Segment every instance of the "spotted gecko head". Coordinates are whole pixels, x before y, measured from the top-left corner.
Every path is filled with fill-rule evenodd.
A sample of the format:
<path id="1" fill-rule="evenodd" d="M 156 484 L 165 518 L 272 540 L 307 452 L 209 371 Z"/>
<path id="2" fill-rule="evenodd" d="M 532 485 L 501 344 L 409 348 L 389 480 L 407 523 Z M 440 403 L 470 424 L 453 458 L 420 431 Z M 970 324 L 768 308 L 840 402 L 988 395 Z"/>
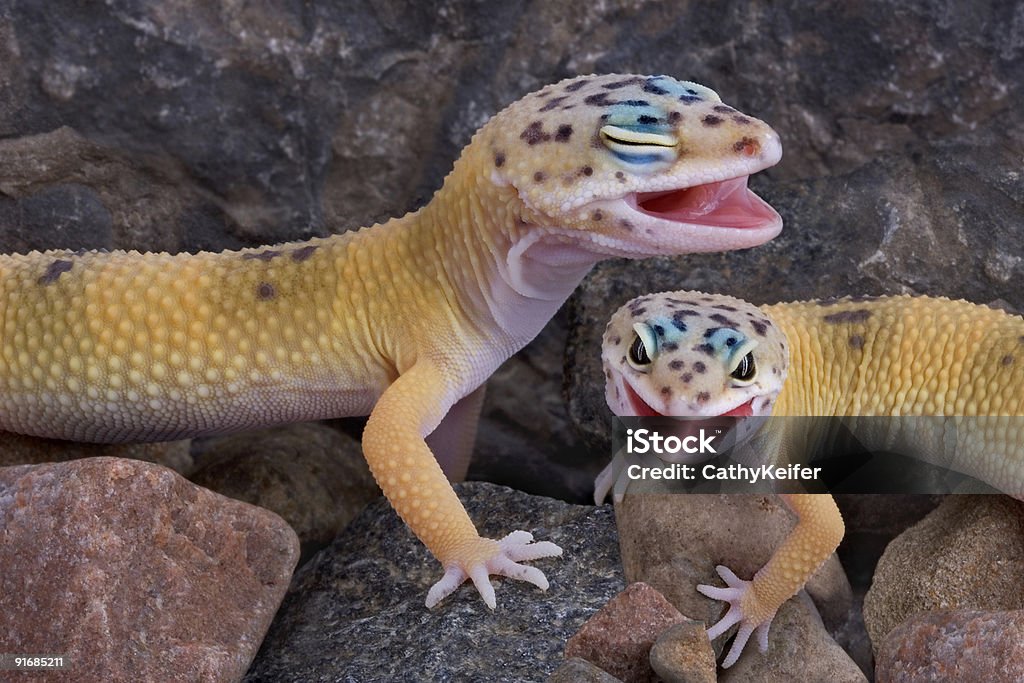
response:
<path id="1" fill-rule="evenodd" d="M 604 333 L 602 355 L 606 386 L 606 400 L 613 413 L 624 416 L 669 415 L 673 416 L 768 415 L 785 379 L 788 365 L 788 352 L 784 335 L 760 309 L 744 301 L 727 296 L 678 291 L 647 295 L 632 300 L 613 315 Z"/>
<path id="2" fill-rule="evenodd" d="M 714 91 L 698 84 L 661 76 L 608 75 L 575 77 L 544 88 L 507 107 L 479 132 L 476 142 L 494 185 L 515 187 L 527 223 L 587 234 L 596 252 L 631 257 L 752 247 L 771 239 L 781 230 L 781 218 L 769 205 L 747 189 L 747 176 L 777 163 L 782 156 L 778 135 L 766 124 L 725 105 Z"/>

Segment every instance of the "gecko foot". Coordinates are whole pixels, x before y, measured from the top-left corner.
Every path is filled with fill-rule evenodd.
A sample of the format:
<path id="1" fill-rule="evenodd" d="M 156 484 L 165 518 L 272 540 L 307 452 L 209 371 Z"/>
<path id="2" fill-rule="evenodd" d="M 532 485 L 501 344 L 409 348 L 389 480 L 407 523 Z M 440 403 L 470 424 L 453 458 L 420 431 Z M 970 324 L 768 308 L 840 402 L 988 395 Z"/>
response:
<path id="1" fill-rule="evenodd" d="M 696 586 L 699 592 L 712 599 L 728 602 L 730 606 L 726 614 L 715 624 L 707 629 L 708 639 L 713 640 L 724 633 L 735 624 L 739 624 L 739 628 L 727 655 L 720 665 L 724 668 L 728 668 L 737 661 L 752 633 L 756 631 L 760 652 L 766 652 L 768 647 L 768 632 L 776 610 L 766 614 L 757 601 L 756 594 L 751 590 L 752 582 L 741 579 L 725 566 L 718 565 L 716 571 L 729 587 L 724 588 L 701 584 Z"/>
<path id="2" fill-rule="evenodd" d="M 432 586 L 426 598 L 426 606 L 431 609 L 468 579 L 472 580 L 487 606 L 492 609 L 497 608 L 494 589 L 489 580 L 491 573 L 529 582 L 544 590 L 550 585 L 540 569 L 518 563 L 546 557 L 560 556 L 563 550 L 555 544 L 547 541 L 533 543 L 533 535 L 525 531 L 515 531 L 500 540 L 477 538 L 473 542 L 460 547 L 445 563 L 445 573 L 441 580 Z"/>

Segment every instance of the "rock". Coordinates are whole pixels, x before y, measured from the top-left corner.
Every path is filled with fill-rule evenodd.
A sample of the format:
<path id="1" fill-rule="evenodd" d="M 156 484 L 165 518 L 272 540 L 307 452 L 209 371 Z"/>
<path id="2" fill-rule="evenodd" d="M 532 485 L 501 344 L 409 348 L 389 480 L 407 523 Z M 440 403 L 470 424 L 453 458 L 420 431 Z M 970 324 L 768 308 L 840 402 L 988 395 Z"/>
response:
<path id="1" fill-rule="evenodd" d="M 632 583 L 589 619 L 565 645 L 565 657 L 582 657 L 627 683 L 642 683 L 655 680 L 649 657 L 651 649 L 660 634 L 675 624 L 685 621 L 685 617 L 656 590 L 644 583 Z"/>
<path id="2" fill-rule="evenodd" d="M 0 467 L 51 462 L 59 462 L 92 457 L 104 457 L 136 459 L 162 465 L 187 476 L 194 466 L 190 450 L 190 442 L 186 440 L 167 442 L 136 444 L 85 444 L 53 439 L 45 439 L 4 432 L 0 432 Z"/>
<path id="3" fill-rule="evenodd" d="M 777 497 L 747 495 L 673 494 L 626 495 L 616 509 L 624 571 L 628 581 L 644 581 L 660 591 L 681 613 L 710 625 L 718 621 L 723 603 L 709 599 L 696 591 L 696 584 L 722 585 L 714 569 L 722 563 L 742 578 L 749 578 L 765 564 L 793 527 L 795 518 Z M 819 600 L 831 623 L 840 622 L 852 605 L 851 589 L 834 554 L 808 582 L 807 591 Z"/>
<path id="4" fill-rule="evenodd" d="M 0 652 L 67 654 L 73 663 L 63 674 L 82 681 L 198 680 L 236 681 L 244 674 L 283 596 L 298 556 L 298 541 L 291 529 L 274 514 L 199 488 L 164 467 L 132 460 L 91 458 L 67 463 L 0 468 L 0 527 L 5 541 L 0 545 Z"/>
<path id="5" fill-rule="evenodd" d="M 532 531 L 538 540 L 551 540 L 563 548 L 564 556 L 530 563 L 544 572 L 552 585 L 546 593 L 524 582 L 495 579 L 498 609 L 490 611 L 471 586 L 464 585 L 432 611 L 423 607 L 428 588 L 441 577 L 441 568 L 381 498 L 363 511 L 330 546 L 319 553 L 298 572 L 289 593 L 246 680 L 252 682 L 282 680 L 402 680 L 411 674 L 422 680 L 543 681 L 561 663 L 565 640 L 623 586 L 614 520 L 610 508 L 573 505 L 520 493 L 487 483 L 458 484 L 455 488 L 484 536 L 498 537 L 518 528 Z"/>
<path id="6" fill-rule="evenodd" d="M 662 633 L 655 642 L 650 652 L 650 661 L 651 667 L 664 683 L 713 683 L 717 681 L 715 652 L 712 648 L 703 622 L 689 620 L 674 625 Z"/>
<path id="7" fill-rule="evenodd" d="M 327 426 L 309 423 L 229 435 L 201 441 L 197 445 L 197 470 L 191 478 L 194 482 L 224 495 L 272 510 L 286 520 L 301 538 L 303 562 L 338 535 L 349 521 L 370 502 L 380 496 L 380 491 L 370 473 L 357 441 Z"/>
<path id="8" fill-rule="evenodd" d="M 778 611 L 769 632 L 769 649 L 763 655 L 751 639 L 739 660 L 719 677 L 720 683 L 781 683 L 793 681 L 827 681 L 831 683 L 868 683 L 865 675 L 843 650 L 829 636 L 810 601 L 804 596 L 786 602 Z"/>
<path id="9" fill-rule="evenodd" d="M 1024 680 L 1024 611 L 989 612 L 968 610 L 939 610 L 916 614 L 891 631 L 881 645 L 876 666 L 876 682 L 881 683 L 908 683 L 939 680 L 966 680 L 967 671 L 971 680 L 993 683 L 1013 683 Z"/>
<path id="10" fill-rule="evenodd" d="M 877 655 L 888 633 L 916 613 L 938 609 L 983 610 L 1016 610 L 1024 608 L 1024 592 L 1019 587 L 1024 584 L 1024 504 L 1005 496 L 989 495 L 966 496 L 952 495 L 920 522 L 890 543 L 880 561 L 864 604 L 865 623 Z"/>
<path id="11" fill-rule="evenodd" d="M 758 180 L 750 184 L 783 215 L 788 227 L 767 245 L 750 251 L 645 260 L 638 262 L 614 261 L 600 264 L 570 300 L 570 336 L 566 351 L 566 391 L 570 416 L 594 449 L 610 454 L 610 416 L 605 403 L 600 357 L 601 336 L 612 313 L 630 299 L 648 292 L 690 289 L 734 295 L 757 304 L 831 296 L 911 293 L 938 295 L 984 303 L 999 297 L 1018 307 L 1024 306 L 1024 290 L 1012 284 L 1024 275 L 1024 243 L 1016 238 L 1024 208 L 1024 190 L 1008 186 L 1019 173 L 1019 160 L 999 142 L 974 146 L 949 143 L 931 147 L 912 158 L 898 155 L 883 156 L 846 175 L 771 183 Z M 834 248 L 838 235 L 844 248 Z"/>
<path id="12" fill-rule="evenodd" d="M 547 680 L 547 683 L 621 683 L 619 679 L 609 674 L 589 661 L 575 657 L 566 659 L 552 674 Z"/>

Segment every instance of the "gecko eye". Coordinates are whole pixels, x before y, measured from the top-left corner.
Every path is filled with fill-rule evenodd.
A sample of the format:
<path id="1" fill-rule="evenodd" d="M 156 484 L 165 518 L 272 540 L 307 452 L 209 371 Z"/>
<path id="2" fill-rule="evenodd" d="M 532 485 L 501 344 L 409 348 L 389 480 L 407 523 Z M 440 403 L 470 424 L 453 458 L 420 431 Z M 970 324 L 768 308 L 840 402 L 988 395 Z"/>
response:
<path id="1" fill-rule="evenodd" d="M 627 354 L 628 362 L 635 370 L 644 371 L 652 362 L 653 357 L 657 354 L 657 339 L 652 329 L 643 323 L 635 323 L 633 327 L 635 335 Z"/>
<path id="2" fill-rule="evenodd" d="M 634 151 L 638 147 L 661 147 L 674 148 L 677 140 L 672 136 L 651 131 L 642 131 L 611 125 L 606 125 L 601 128 L 600 132 L 603 142 L 614 151 L 617 146 L 633 148 L 629 151 Z"/>
<path id="3" fill-rule="evenodd" d="M 637 334 L 629 349 L 628 358 L 632 365 L 637 366 L 644 366 L 649 365 L 652 361 L 648 354 L 646 346 L 642 338 Z"/>
<path id="4" fill-rule="evenodd" d="M 752 352 L 748 352 L 740 361 L 739 365 L 730 374 L 731 378 L 744 382 L 752 381 L 756 373 L 756 366 Z"/>

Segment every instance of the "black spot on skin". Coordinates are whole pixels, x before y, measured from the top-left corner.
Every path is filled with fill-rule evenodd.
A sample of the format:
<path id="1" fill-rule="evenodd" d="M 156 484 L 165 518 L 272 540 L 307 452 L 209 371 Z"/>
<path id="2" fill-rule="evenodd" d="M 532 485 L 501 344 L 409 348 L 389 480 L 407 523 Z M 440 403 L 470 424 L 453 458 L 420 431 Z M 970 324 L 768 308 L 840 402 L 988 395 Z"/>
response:
<path id="1" fill-rule="evenodd" d="M 602 92 L 584 98 L 584 103 L 591 106 L 610 106 L 618 103 L 618 101 L 610 99 L 609 98 L 607 93 Z"/>
<path id="2" fill-rule="evenodd" d="M 687 326 L 684 321 L 685 315 L 681 314 L 683 312 L 678 312 L 678 311 L 673 314 L 672 321 L 673 325 L 681 332 L 687 332 Z"/>
<path id="3" fill-rule="evenodd" d="M 748 125 L 752 123 L 752 119 L 742 115 L 737 114 L 731 117 L 734 122 L 740 125 Z"/>
<path id="4" fill-rule="evenodd" d="M 710 399 L 710 394 L 707 392 L 701 392 L 697 394 L 696 399 L 698 403 L 707 403 Z"/>
<path id="5" fill-rule="evenodd" d="M 643 91 L 651 94 L 660 95 L 664 95 L 668 94 L 668 91 L 662 88 L 651 82 L 647 82 L 643 87 Z"/>
<path id="6" fill-rule="evenodd" d="M 727 347 L 733 347 L 739 341 L 734 337 L 729 337 L 726 341 L 725 343 Z"/>
<path id="7" fill-rule="evenodd" d="M 666 343 L 661 346 L 661 349 L 665 351 L 672 352 L 678 350 L 678 344 L 674 343 Z"/>
<path id="8" fill-rule="evenodd" d="M 281 255 L 281 251 L 271 250 L 266 250 L 266 251 L 255 253 L 249 253 L 242 256 L 243 260 L 260 260 L 266 262 L 268 262 L 274 258 Z"/>
<path id="9" fill-rule="evenodd" d="M 621 219 L 619 222 L 619 226 L 623 228 L 624 230 L 632 232 L 634 228 L 632 222 L 626 219 Z"/>
<path id="10" fill-rule="evenodd" d="M 616 179 L 620 180 L 624 180 L 625 176 L 623 172 L 618 170 L 615 174 Z"/>
<path id="11" fill-rule="evenodd" d="M 664 336 L 665 332 L 665 330 L 663 326 L 659 325 L 655 325 L 654 324 L 653 329 L 658 336 Z"/>
<path id="12" fill-rule="evenodd" d="M 767 329 L 766 321 L 755 320 L 751 320 L 751 324 L 755 331 L 759 336 L 765 336 Z"/>
<path id="13" fill-rule="evenodd" d="M 639 124 L 644 124 L 648 125 L 658 123 L 659 119 L 655 117 L 648 115 L 642 115 L 636 118 Z"/>
<path id="14" fill-rule="evenodd" d="M 546 112 L 551 110 L 557 107 L 561 103 L 565 101 L 569 97 L 565 96 L 559 96 L 551 99 L 547 101 L 545 105 L 538 110 L 540 112 Z"/>
<path id="15" fill-rule="evenodd" d="M 620 359 L 620 365 L 625 365 L 626 363 L 626 357 L 624 354 Z"/>
<path id="16" fill-rule="evenodd" d="M 673 370 L 682 370 L 685 366 L 685 361 L 678 359 L 672 360 L 669 364 L 669 368 Z"/>
<path id="17" fill-rule="evenodd" d="M 691 382 L 694 376 L 690 373 L 684 373 L 680 378 L 683 383 L 687 384 Z"/>
<path id="18" fill-rule="evenodd" d="M 311 245 L 291 251 L 291 259 L 296 262 L 303 262 L 309 259 L 316 251 L 319 248 Z"/>
<path id="19" fill-rule="evenodd" d="M 575 92 L 579 90 L 585 86 L 590 80 L 581 80 L 569 84 L 565 86 L 564 90 L 567 92 Z"/>
<path id="20" fill-rule="evenodd" d="M 622 80 L 607 84 L 603 86 L 606 89 L 610 90 L 619 89 L 631 85 L 638 84 L 644 80 L 636 76 Z"/>
<path id="21" fill-rule="evenodd" d="M 506 160 L 505 154 L 501 152 L 497 152 L 494 157 L 494 162 L 495 166 L 499 168 L 503 166 Z"/>
<path id="22" fill-rule="evenodd" d="M 592 220 L 597 221 L 601 221 L 603 218 L 603 212 L 599 210 L 595 210 L 592 215 Z"/>
<path id="23" fill-rule="evenodd" d="M 534 173 L 533 178 L 535 182 L 540 183 L 544 181 L 546 177 L 542 171 L 538 171 Z"/>
<path id="24" fill-rule="evenodd" d="M 612 345 L 617 345 L 621 343 L 622 339 L 620 336 L 616 336 L 612 338 L 611 337 L 610 341 Z"/>
<path id="25" fill-rule="evenodd" d="M 760 143 L 755 139 L 749 137 L 745 137 L 733 144 L 733 149 L 735 152 L 742 153 L 753 156 L 760 151 Z"/>
<path id="26" fill-rule="evenodd" d="M 695 94 L 685 94 L 678 97 L 679 101 L 686 105 L 691 105 L 703 101 L 703 99 Z"/>
<path id="27" fill-rule="evenodd" d="M 1005 355 L 1001 360 L 1002 365 L 1006 366 L 1011 365 L 1014 361 L 1014 357 L 1011 355 Z"/>
<path id="28" fill-rule="evenodd" d="M 718 304 L 711 307 L 720 310 L 724 310 L 730 312 L 735 312 L 739 310 L 734 307 L 727 305 L 722 304 Z"/>
<path id="29" fill-rule="evenodd" d="M 572 125 L 568 124 L 563 124 L 558 127 L 557 132 L 554 138 L 556 142 L 567 142 L 571 138 L 573 131 Z"/>
<path id="30" fill-rule="evenodd" d="M 701 361 L 696 361 L 693 365 L 693 369 L 698 373 L 702 374 L 706 372 L 706 365 Z"/>
<path id="31" fill-rule="evenodd" d="M 685 309 L 674 312 L 673 319 L 690 316 L 699 316 L 701 315 L 699 311 L 690 309 Z M 687 305 L 696 305 L 692 302 L 678 302 L 676 303 Z"/>
<path id="32" fill-rule="evenodd" d="M 683 119 L 682 113 L 675 111 L 669 113 L 667 119 L 670 124 L 676 124 Z"/>
<path id="33" fill-rule="evenodd" d="M 534 145 L 540 143 L 550 141 L 551 135 L 543 131 L 543 125 L 541 121 L 534 121 L 525 128 L 521 133 L 520 138 L 526 141 L 530 145 Z"/>
<path id="34" fill-rule="evenodd" d="M 261 282 L 256 289 L 257 298 L 261 300 L 271 300 L 276 296 L 276 292 L 273 286 L 269 283 L 265 282 Z"/>
<path id="35" fill-rule="evenodd" d="M 670 397 L 672 394 L 672 390 L 670 386 L 663 386 L 660 390 L 661 395 L 662 395 L 666 397 Z"/>
<path id="36" fill-rule="evenodd" d="M 735 328 L 739 325 L 726 316 L 717 313 L 710 315 L 710 319 L 724 326 Z"/>
<path id="37" fill-rule="evenodd" d="M 723 122 L 723 118 L 713 115 L 707 115 L 702 119 L 702 123 L 706 126 L 717 126 Z"/>
<path id="38" fill-rule="evenodd" d="M 642 296 L 634 299 L 630 301 L 627 305 L 631 310 L 639 307 L 646 303 L 650 302 L 652 297 L 650 296 Z"/>
<path id="39" fill-rule="evenodd" d="M 592 176 L 593 172 L 593 168 L 590 166 L 584 166 L 579 169 L 578 173 L 585 176 Z"/>
<path id="40" fill-rule="evenodd" d="M 720 105 L 716 105 L 712 108 L 714 112 L 725 113 L 731 113 L 736 110 L 731 107 L 727 105 L 721 104 Z"/>
<path id="41" fill-rule="evenodd" d="M 57 281 L 62 274 L 71 270 L 73 266 L 72 261 L 62 260 L 57 260 L 50 263 L 45 272 L 38 280 L 38 285 L 48 285 Z"/>
<path id="42" fill-rule="evenodd" d="M 642 307 L 639 307 L 634 309 L 631 308 L 630 311 L 633 317 L 637 317 L 641 316 L 646 313 L 646 309 Z"/>
<path id="43" fill-rule="evenodd" d="M 694 347 L 694 350 L 705 354 L 711 356 L 715 356 L 715 351 L 714 347 L 710 344 L 705 343 Z"/>
<path id="44" fill-rule="evenodd" d="M 829 324 L 852 323 L 856 323 L 863 322 L 869 319 L 872 315 L 871 311 L 864 309 L 856 309 L 836 313 L 823 316 L 823 321 Z"/>
<path id="45" fill-rule="evenodd" d="M 858 350 L 863 348 L 864 344 L 864 337 L 861 335 L 851 335 L 848 339 L 848 343 L 851 348 Z"/>
<path id="46" fill-rule="evenodd" d="M 626 100 L 620 103 L 627 106 L 636 107 L 644 107 L 651 106 L 649 102 L 645 100 Z"/>

